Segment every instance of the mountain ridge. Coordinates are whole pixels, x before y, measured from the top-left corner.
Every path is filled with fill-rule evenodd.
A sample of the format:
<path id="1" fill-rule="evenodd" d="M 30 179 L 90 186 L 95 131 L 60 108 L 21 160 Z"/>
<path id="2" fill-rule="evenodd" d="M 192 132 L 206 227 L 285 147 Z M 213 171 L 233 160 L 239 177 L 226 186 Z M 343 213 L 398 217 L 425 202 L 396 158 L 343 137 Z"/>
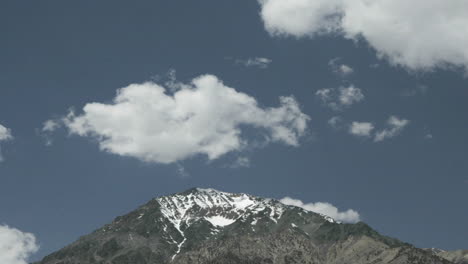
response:
<path id="1" fill-rule="evenodd" d="M 130 213 L 115 218 L 113 222 L 102 227 L 60 250 L 47 256 L 36 264 L 127 264 L 172 263 L 318 263 L 330 264 L 349 263 L 384 263 L 447 264 L 454 263 L 435 254 L 392 238 L 381 235 L 363 222 L 352 224 L 340 223 L 327 216 L 315 213 L 296 206 L 286 205 L 275 199 L 262 198 L 242 193 L 228 193 L 209 188 L 192 188 L 185 191 L 155 198 Z"/>
<path id="2" fill-rule="evenodd" d="M 451 261 L 458 264 L 468 264 L 468 250 L 455 250 L 449 251 L 438 249 L 433 248 L 431 249 L 426 249 L 429 251 L 434 252 L 432 253 L 443 258 Z"/>

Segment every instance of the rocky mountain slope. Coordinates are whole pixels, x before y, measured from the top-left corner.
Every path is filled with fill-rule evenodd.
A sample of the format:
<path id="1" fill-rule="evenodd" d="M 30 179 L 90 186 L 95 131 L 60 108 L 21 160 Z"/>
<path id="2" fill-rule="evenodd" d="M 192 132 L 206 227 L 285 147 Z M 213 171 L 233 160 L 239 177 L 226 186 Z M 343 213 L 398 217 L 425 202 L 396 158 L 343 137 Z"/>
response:
<path id="1" fill-rule="evenodd" d="M 275 200 L 256 197 L 244 194 L 236 194 L 207 189 L 196 188 L 177 194 L 156 198 L 127 215 L 118 217 L 111 223 L 85 236 L 68 246 L 46 257 L 36 264 L 116 264 L 197 263 L 201 264 L 260 263 L 272 263 L 349 264 L 353 263 L 366 264 L 449 264 L 454 263 L 430 251 L 416 248 L 410 245 L 379 234 L 364 223 L 350 224 L 339 223 L 328 217 L 293 206 L 287 206 Z"/>
<path id="2" fill-rule="evenodd" d="M 444 250 L 436 249 L 430 249 L 431 252 L 443 258 L 453 262 L 457 264 L 468 264 L 468 250 L 445 251 Z"/>

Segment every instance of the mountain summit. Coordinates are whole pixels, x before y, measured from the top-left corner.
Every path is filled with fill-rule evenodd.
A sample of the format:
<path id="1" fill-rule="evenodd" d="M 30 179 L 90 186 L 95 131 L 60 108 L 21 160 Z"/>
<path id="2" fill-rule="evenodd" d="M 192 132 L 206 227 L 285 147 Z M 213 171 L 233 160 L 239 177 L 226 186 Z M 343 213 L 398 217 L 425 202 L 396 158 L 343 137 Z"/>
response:
<path id="1" fill-rule="evenodd" d="M 193 188 L 181 193 L 156 198 L 126 215 L 117 217 L 113 222 L 85 236 L 68 246 L 46 257 L 36 264 L 124 264 L 203 263 L 218 264 L 241 263 L 278 263 L 343 264 L 347 263 L 372 264 L 388 263 L 397 264 L 447 264 L 454 263 L 440 257 L 429 251 L 416 248 L 408 244 L 381 235 L 362 222 L 355 224 L 343 224 L 335 221 L 331 218 L 293 206 L 285 205 L 276 200 L 261 198 L 245 194 L 228 193 L 211 189 Z"/>

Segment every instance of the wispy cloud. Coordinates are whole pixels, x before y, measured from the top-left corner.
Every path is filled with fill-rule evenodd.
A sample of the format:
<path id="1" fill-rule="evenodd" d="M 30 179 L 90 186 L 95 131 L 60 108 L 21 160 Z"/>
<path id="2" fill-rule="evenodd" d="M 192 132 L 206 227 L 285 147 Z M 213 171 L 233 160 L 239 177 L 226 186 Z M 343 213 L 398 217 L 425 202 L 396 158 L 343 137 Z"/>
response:
<path id="1" fill-rule="evenodd" d="M 51 119 L 44 122 L 43 121 L 42 127 L 40 131 L 38 131 L 38 134 L 44 138 L 46 147 L 47 146 L 51 146 L 53 144 L 53 140 L 52 133 L 61 126 L 61 124 L 60 120 L 55 120 Z"/>
<path id="2" fill-rule="evenodd" d="M 189 178 L 190 176 L 189 172 L 185 169 L 185 167 L 180 164 L 177 164 L 176 167 L 176 171 L 177 175 L 181 178 Z"/>
<path id="3" fill-rule="evenodd" d="M 410 122 L 409 120 L 403 119 L 400 118 L 395 116 L 391 116 L 387 121 L 387 128 L 383 129 L 376 133 L 374 140 L 375 142 L 379 142 L 384 140 L 387 139 L 392 138 L 400 134 L 403 130 Z"/>
<path id="4" fill-rule="evenodd" d="M 228 167 L 236 169 L 239 168 L 246 168 L 250 167 L 251 163 L 250 159 L 248 157 L 242 156 L 240 156 L 235 159 L 235 161 Z"/>
<path id="5" fill-rule="evenodd" d="M 327 123 L 333 128 L 336 129 L 340 129 L 343 125 L 344 122 L 342 117 L 338 116 L 334 116 L 330 118 Z"/>
<path id="6" fill-rule="evenodd" d="M 349 126 L 349 133 L 355 136 L 362 137 L 366 137 L 368 138 L 373 137 L 373 142 L 380 142 L 397 136 L 403 131 L 405 127 L 409 125 L 410 121 L 406 119 L 400 118 L 396 116 L 390 116 L 386 122 L 385 128 L 380 130 L 373 133 L 375 129 L 375 125 L 370 122 L 352 122 Z"/>
<path id="7" fill-rule="evenodd" d="M 246 67 L 256 67 L 261 69 L 265 69 L 269 67 L 269 66 L 272 62 L 272 60 L 267 58 L 261 57 L 254 57 L 256 58 L 240 59 L 236 59 L 235 62 L 237 64 L 242 65 Z"/>
<path id="8" fill-rule="evenodd" d="M 364 94 L 363 94 L 361 89 L 351 85 L 347 87 L 331 88 L 326 88 L 318 90 L 315 94 L 317 98 L 321 100 L 323 104 L 332 109 L 336 111 L 342 110 L 364 100 L 365 98 Z"/>

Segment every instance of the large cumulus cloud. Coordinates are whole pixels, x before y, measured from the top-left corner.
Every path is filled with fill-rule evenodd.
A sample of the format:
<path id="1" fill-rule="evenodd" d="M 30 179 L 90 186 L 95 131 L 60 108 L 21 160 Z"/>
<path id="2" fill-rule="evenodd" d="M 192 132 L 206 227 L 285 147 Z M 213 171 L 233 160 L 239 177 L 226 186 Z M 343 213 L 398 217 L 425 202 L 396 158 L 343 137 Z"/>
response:
<path id="1" fill-rule="evenodd" d="M 266 30 L 272 35 L 291 35 L 297 37 L 314 37 L 321 34 L 330 34 L 341 35 L 346 38 L 356 40 L 364 39 L 379 55 L 395 65 L 400 65 L 412 70 L 429 70 L 439 67 L 454 66 L 468 68 L 468 18 L 468 1 L 464 0 L 348 0 L 259 0 L 261 7 L 261 14 Z"/>
<path id="2" fill-rule="evenodd" d="M 267 142 L 279 142 L 292 146 L 298 146 L 300 137 L 305 134 L 309 117 L 301 112 L 299 105 L 293 97 L 280 97 L 279 107 L 261 108 L 255 98 L 227 86 L 214 75 L 203 75 L 194 79 L 188 84 L 177 83 L 177 89 L 170 94 L 165 87 L 152 82 L 133 84 L 118 90 L 112 103 L 89 103 L 84 106 L 82 113 L 72 113 L 60 120 L 53 120 L 54 124 L 61 123 L 73 134 L 97 139 L 101 150 L 124 156 L 134 157 L 147 162 L 171 163 L 186 159 L 198 154 L 205 155 L 212 160 L 232 151 L 239 151 L 246 147 L 249 141 L 243 133 L 243 128 L 248 127 L 255 129 L 262 133 Z"/>

